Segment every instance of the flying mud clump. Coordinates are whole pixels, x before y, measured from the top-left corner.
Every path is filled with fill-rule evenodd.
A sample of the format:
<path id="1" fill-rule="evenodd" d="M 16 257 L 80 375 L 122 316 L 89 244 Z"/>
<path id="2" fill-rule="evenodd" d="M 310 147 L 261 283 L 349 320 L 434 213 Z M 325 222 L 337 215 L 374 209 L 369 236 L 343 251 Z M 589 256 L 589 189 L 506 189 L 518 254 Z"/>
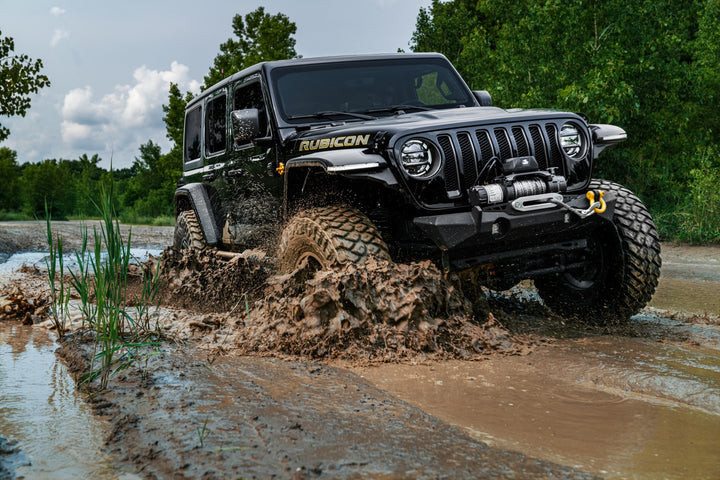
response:
<path id="1" fill-rule="evenodd" d="M 216 311 L 224 320 L 215 322 L 218 328 L 227 330 L 220 336 L 231 340 L 222 347 L 240 354 L 298 355 L 314 358 L 331 358 L 374 361 L 389 361 L 413 358 L 451 358 L 472 359 L 495 353 L 520 354 L 529 351 L 530 341 L 505 329 L 490 312 L 481 289 L 470 282 L 463 283 L 458 276 L 447 276 L 430 262 L 398 264 L 372 259 L 360 266 L 351 264 L 311 274 L 301 268 L 288 275 L 272 275 L 271 261 L 256 252 L 236 257 L 229 262 L 217 258 L 211 253 L 179 253 L 167 250 L 162 269 L 167 284 L 165 299 L 187 308 L 197 307 L 198 312 Z"/>
<path id="2" fill-rule="evenodd" d="M 162 254 L 161 273 L 163 278 L 162 303 L 168 305 L 184 308 L 200 312 L 224 312 L 233 311 L 264 288 L 266 280 L 274 270 L 274 265 L 261 251 L 249 250 L 229 260 L 218 257 L 213 251 L 193 252 L 180 252 L 168 247 Z"/>

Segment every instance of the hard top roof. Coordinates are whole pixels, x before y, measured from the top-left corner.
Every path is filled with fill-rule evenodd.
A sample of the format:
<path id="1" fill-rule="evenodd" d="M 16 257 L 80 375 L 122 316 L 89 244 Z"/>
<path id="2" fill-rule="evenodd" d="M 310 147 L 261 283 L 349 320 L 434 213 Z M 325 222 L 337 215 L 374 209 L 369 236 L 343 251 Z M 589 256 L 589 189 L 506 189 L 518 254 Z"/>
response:
<path id="1" fill-rule="evenodd" d="M 262 62 L 254 65 L 232 75 L 220 81 L 201 93 L 188 103 L 187 108 L 189 108 L 214 92 L 239 79 L 258 73 L 264 69 L 267 71 L 280 67 L 284 67 L 294 65 L 307 65 L 329 63 L 339 63 L 359 61 L 386 60 L 393 60 L 405 58 L 445 58 L 444 55 L 437 53 L 386 53 L 384 54 L 364 54 L 299 58 Z"/>

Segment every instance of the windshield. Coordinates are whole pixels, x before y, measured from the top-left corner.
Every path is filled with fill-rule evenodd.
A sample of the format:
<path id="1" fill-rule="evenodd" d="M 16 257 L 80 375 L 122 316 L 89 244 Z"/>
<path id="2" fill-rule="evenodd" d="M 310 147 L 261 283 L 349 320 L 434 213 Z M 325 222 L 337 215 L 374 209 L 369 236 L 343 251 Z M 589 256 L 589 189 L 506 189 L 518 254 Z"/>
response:
<path id="1" fill-rule="evenodd" d="M 275 91 L 280 116 L 289 123 L 306 123 L 310 121 L 346 120 L 363 119 L 360 114 L 376 116 L 394 114 L 414 109 L 425 110 L 432 108 L 451 108 L 474 105 L 474 100 L 464 83 L 444 59 L 422 58 L 358 61 L 280 67 L 273 70 L 271 80 Z"/>

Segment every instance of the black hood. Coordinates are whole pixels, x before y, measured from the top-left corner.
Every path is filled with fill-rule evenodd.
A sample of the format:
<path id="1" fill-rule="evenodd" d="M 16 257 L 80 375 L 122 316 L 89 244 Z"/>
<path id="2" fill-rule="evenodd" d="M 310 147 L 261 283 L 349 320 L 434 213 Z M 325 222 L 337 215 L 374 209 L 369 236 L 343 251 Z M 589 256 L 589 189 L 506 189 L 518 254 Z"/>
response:
<path id="1" fill-rule="evenodd" d="M 329 122 L 325 124 L 316 124 L 307 130 L 302 127 L 289 136 L 295 150 L 300 149 L 301 143 L 331 139 L 337 143 L 336 147 L 363 147 L 369 144 L 363 141 L 368 138 L 371 143 L 377 133 L 383 132 L 391 145 L 397 137 L 434 131 L 486 125 L 498 125 L 528 121 L 539 121 L 553 119 L 568 118 L 581 119 L 577 115 L 567 112 L 548 110 L 529 110 L 519 109 L 505 110 L 494 107 L 472 107 L 405 113 L 380 117 L 373 120 L 351 120 L 340 122 Z"/>

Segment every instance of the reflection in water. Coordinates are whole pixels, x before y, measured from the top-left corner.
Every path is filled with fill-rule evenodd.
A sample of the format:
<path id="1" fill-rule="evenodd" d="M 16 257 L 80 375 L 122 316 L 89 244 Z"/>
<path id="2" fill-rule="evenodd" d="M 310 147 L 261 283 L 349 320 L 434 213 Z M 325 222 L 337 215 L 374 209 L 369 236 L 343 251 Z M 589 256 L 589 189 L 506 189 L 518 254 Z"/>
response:
<path id="1" fill-rule="evenodd" d="M 89 408 L 75 392 L 74 383 L 62 364 L 57 361 L 54 352 L 56 347 L 50 334 L 43 329 L 7 323 L 0 323 L 0 436 L 16 442 L 32 464 L 18 466 L 16 473 L 18 477 L 55 479 L 94 478 L 119 478 L 119 473 L 111 469 L 109 457 L 103 453 L 104 437 L 108 425 L 94 417 Z"/>

